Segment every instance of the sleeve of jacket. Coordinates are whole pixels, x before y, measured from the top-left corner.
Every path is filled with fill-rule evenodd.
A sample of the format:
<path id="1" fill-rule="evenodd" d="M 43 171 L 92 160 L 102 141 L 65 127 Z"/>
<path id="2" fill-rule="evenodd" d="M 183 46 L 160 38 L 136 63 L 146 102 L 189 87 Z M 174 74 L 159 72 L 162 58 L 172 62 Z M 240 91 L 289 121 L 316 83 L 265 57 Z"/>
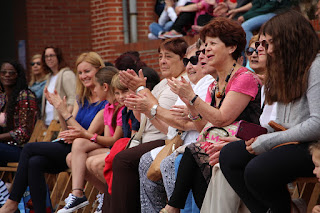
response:
<path id="1" fill-rule="evenodd" d="M 68 105 L 74 105 L 74 103 L 76 99 L 76 78 L 74 72 L 70 70 L 68 70 L 64 72 L 62 78 L 62 84 L 65 94 L 66 94 L 67 102 Z"/>

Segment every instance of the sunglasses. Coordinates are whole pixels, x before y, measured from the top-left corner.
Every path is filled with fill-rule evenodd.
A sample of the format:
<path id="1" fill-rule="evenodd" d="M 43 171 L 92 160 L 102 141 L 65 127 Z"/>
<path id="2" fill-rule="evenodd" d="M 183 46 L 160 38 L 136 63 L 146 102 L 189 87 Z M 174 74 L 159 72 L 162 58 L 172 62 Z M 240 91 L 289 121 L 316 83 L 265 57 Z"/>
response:
<path id="1" fill-rule="evenodd" d="M 38 65 L 40 66 L 41 64 L 41 62 L 31 62 L 30 64 L 31 66 Z"/>
<path id="2" fill-rule="evenodd" d="M 267 50 L 268 50 L 269 45 L 266 40 L 262 40 L 261 42 L 257 41 L 256 43 L 255 41 L 255 48 L 257 48 L 261 45 L 263 47 Z"/>
<path id="3" fill-rule="evenodd" d="M 16 74 L 17 76 L 17 72 L 15 71 L 11 71 L 1 70 L 0 73 L 1 76 L 5 76 L 7 74 L 11 77 L 15 76 Z"/>
<path id="4" fill-rule="evenodd" d="M 185 65 L 186 67 L 189 62 L 193 65 L 197 65 L 198 61 L 198 56 L 193 56 L 188 59 L 189 58 L 183 58 L 184 67 Z"/>
<path id="5" fill-rule="evenodd" d="M 247 48 L 246 52 L 247 56 L 250 56 L 254 53 L 252 52 L 256 52 L 257 55 L 258 53 L 258 49 L 255 49 L 251 47 L 250 47 L 248 48 Z"/>

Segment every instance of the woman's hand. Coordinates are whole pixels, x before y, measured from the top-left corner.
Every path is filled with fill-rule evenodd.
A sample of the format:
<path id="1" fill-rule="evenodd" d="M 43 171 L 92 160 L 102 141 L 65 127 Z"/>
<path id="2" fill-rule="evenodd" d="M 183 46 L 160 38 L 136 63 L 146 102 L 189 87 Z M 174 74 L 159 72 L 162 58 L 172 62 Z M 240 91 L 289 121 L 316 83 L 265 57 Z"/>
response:
<path id="1" fill-rule="evenodd" d="M 68 126 L 68 130 L 67 130 L 60 132 L 60 137 L 64 139 L 64 141 L 70 144 L 72 143 L 74 139 L 79 138 L 85 138 L 85 136 L 86 130 L 82 128 L 72 126 Z"/>
<path id="2" fill-rule="evenodd" d="M 146 78 L 145 78 L 141 69 L 139 71 L 139 76 L 137 75 L 135 71 L 131 69 L 127 69 L 127 71 L 120 71 L 120 76 L 119 74 L 120 80 L 120 82 L 124 85 L 125 85 L 131 90 L 134 92 L 136 91 L 139 86 L 146 86 Z"/>
<path id="3" fill-rule="evenodd" d="M 246 149 L 250 154 L 254 154 L 255 156 L 255 153 L 251 145 L 256 141 L 257 137 L 255 138 L 251 138 L 250 140 L 246 141 L 245 140 L 246 148 Z"/>
<path id="4" fill-rule="evenodd" d="M 181 79 L 180 81 L 175 78 L 172 78 L 172 80 L 168 79 L 168 84 L 170 87 L 171 91 L 178 95 L 183 102 L 187 104 L 188 104 L 191 99 L 195 96 L 195 94 L 189 82 L 187 82 L 181 75 Z"/>
<path id="5" fill-rule="evenodd" d="M 314 206 L 313 210 L 312 208 L 312 213 L 320 213 L 320 205 L 316 205 L 317 206 Z"/>
<path id="6" fill-rule="evenodd" d="M 213 166 L 219 162 L 219 158 L 221 149 L 227 144 L 230 143 L 227 141 L 220 141 L 216 143 L 214 143 L 208 147 L 207 152 L 208 155 L 209 153 L 209 163 L 212 167 Z"/>
<path id="7" fill-rule="evenodd" d="M 227 14 L 228 18 L 231 19 L 238 13 L 236 9 L 232 9 L 228 11 Z"/>
<path id="8" fill-rule="evenodd" d="M 50 104 L 54 106 L 57 111 L 61 114 L 64 112 L 68 112 L 68 109 L 66 101 L 66 97 L 65 96 L 62 100 L 61 98 L 57 92 L 58 91 L 54 90 L 54 93 L 50 93 L 47 89 L 46 87 L 44 90 L 44 92 L 45 96 L 47 100 L 48 100 Z"/>
<path id="9" fill-rule="evenodd" d="M 157 100 L 154 98 L 147 98 L 146 94 L 144 93 L 145 94 L 138 93 L 140 94 L 130 94 L 126 99 L 124 102 L 127 107 L 131 110 L 135 110 L 141 113 L 148 114 L 150 113 L 150 109 L 151 109 L 153 105 L 158 104 Z"/>
<path id="10" fill-rule="evenodd" d="M 187 107 L 188 106 L 182 105 L 175 105 L 169 110 L 173 113 L 171 114 L 173 117 L 174 115 L 177 120 L 189 120 L 187 121 L 191 120 L 188 118 L 189 110 Z"/>
<path id="11" fill-rule="evenodd" d="M 228 9 L 229 9 L 227 4 L 224 2 L 220 2 L 217 6 L 213 11 L 213 16 L 218 17 L 223 17 L 227 16 Z"/>

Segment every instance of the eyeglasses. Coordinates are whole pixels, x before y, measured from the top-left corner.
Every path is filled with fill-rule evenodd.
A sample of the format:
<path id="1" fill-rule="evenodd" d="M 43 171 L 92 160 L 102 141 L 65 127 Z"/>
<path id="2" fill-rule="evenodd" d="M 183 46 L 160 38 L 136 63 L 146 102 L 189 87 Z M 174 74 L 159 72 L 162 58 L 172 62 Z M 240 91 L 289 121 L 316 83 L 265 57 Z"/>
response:
<path id="1" fill-rule="evenodd" d="M 257 48 L 261 45 L 263 47 L 267 50 L 268 50 L 269 45 L 266 40 L 262 40 L 261 42 L 257 41 L 256 43 L 255 41 L 255 48 Z"/>
<path id="2" fill-rule="evenodd" d="M 200 51 L 201 52 L 202 52 L 205 56 L 205 48 Z"/>
<path id="3" fill-rule="evenodd" d="M 247 56 L 250 56 L 254 53 L 252 52 L 256 52 L 257 55 L 258 53 L 258 49 L 255 49 L 251 47 L 250 47 L 248 48 L 247 48 L 246 52 Z"/>
<path id="4" fill-rule="evenodd" d="M 57 56 L 55 54 L 51 54 L 49 55 L 45 55 L 46 60 L 47 58 L 51 58 Z"/>
<path id="5" fill-rule="evenodd" d="M 189 62 L 193 65 L 197 65 L 198 61 L 198 56 L 193 56 L 188 59 L 189 58 L 183 58 L 184 67 L 185 65 L 186 67 Z"/>
<path id="6" fill-rule="evenodd" d="M 11 78 L 12 77 L 18 74 L 17 73 L 16 71 L 11 71 L 1 70 L 0 73 L 1 76 L 4 76 L 8 74 Z"/>
<path id="7" fill-rule="evenodd" d="M 31 62 L 30 64 L 31 66 L 38 65 L 40 66 L 41 64 L 41 62 Z"/>
<path id="8" fill-rule="evenodd" d="M 202 51 L 203 50 L 199 50 L 198 51 L 197 50 L 195 54 L 197 55 L 195 56 L 199 56 Z"/>

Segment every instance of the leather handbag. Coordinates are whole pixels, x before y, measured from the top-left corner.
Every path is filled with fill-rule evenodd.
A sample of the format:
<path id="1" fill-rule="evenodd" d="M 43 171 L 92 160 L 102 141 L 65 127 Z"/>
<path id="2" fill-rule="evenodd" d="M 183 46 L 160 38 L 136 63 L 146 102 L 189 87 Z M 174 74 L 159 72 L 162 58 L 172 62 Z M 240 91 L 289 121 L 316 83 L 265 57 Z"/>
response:
<path id="1" fill-rule="evenodd" d="M 166 145 L 164 147 L 158 154 L 155 159 L 150 166 L 148 171 L 147 174 L 147 178 L 151 180 L 152 181 L 157 181 L 161 180 L 162 177 L 160 167 L 162 160 L 174 152 L 174 150 L 181 146 L 183 143 L 183 139 L 182 141 L 181 136 L 183 132 L 182 130 L 177 130 L 177 134 L 176 135 L 173 139 L 167 140 L 165 142 Z"/>

